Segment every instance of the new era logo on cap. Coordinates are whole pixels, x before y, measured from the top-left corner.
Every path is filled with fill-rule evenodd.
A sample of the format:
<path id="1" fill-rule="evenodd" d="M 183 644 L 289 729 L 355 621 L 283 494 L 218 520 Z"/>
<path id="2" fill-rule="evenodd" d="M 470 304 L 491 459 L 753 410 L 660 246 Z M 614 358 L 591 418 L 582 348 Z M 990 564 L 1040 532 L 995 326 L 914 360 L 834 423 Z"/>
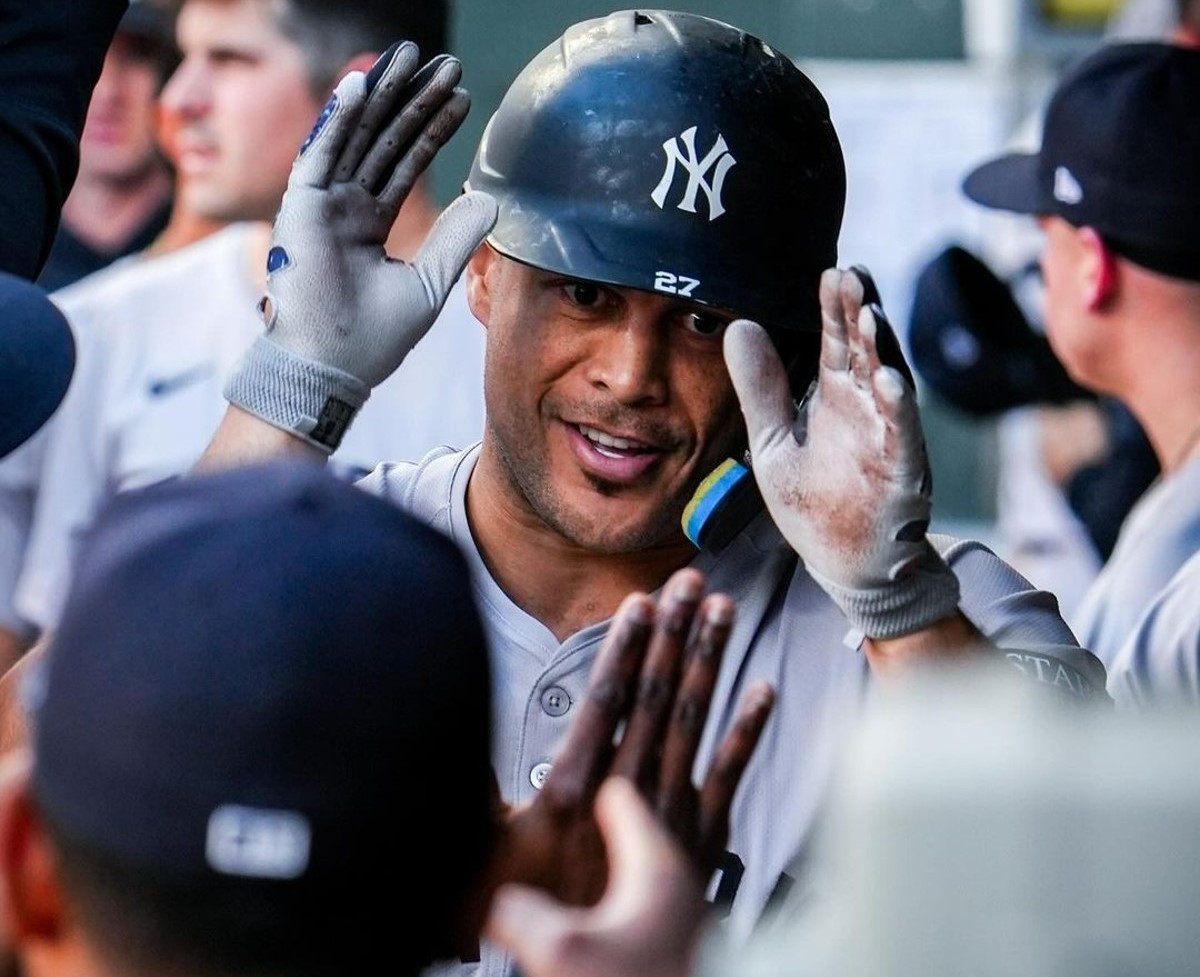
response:
<path id="1" fill-rule="evenodd" d="M 1084 195 L 1083 190 L 1079 182 L 1067 167 L 1061 165 L 1056 168 L 1054 173 L 1053 194 L 1058 201 L 1071 205 L 1082 202 Z"/>
<path id="2" fill-rule="evenodd" d="M 223 874 L 260 878 L 291 879 L 301 876 L 308 866 L 311 843 L 311 830 L 308 820 L 298 813 L 233 805 L 224 805 L 214 810 L 209 819 L 207 833 L 206 858 L 211 868 Z"/>

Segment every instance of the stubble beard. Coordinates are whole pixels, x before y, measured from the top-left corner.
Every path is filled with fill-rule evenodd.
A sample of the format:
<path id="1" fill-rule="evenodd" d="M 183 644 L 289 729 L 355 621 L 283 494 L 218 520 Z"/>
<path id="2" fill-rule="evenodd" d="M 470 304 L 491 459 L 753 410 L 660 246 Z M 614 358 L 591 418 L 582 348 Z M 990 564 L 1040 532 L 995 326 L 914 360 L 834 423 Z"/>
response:
<path id="1" fill-rule="evenodd" d="M 653 513 L 645 503 L 628 502 L 628 506 L 641 506 L 644 518 L 626 528 L 609 527 L 600 519 L 590 519 L 578 508 L 568 505 L 557 491 L 547 465 L 540 458 L 522 456 L 497 430 L 495 425 L 489 425 L 489 435 L 511 494 L 552 531 L 574 545 L 598 554 L 615 555 L 644 551 L 666 544 L 683 540 L 682 515 L 698 486 L 711 471 L 727 457 L 740 457 L 744 452 L 744 435 L 738 435 L 733 443 L 710 448 L 705 459 L 690 476 L 684 489 L 675 496 L 660 503 Z M 619 495 L 623 488 L 585 474 L 598 495 L 611 498 Z"/>
<path id="2" fill-rule="evenodd" d="M 578 509 L 567 504 L 561 497 L 545 464 L 521 457 L 493 428 L 490 433 L 510 491 L 544 524 L 556 534 L 575 546 L 598 554 L 615 555 L 646 550 L 681 537 L 680 520 L 688 499 L 670 499 L 651 513 L 647 506 L 641 505 L 645 517 L 626 527 L 608 527 L 599 519 L 590 519 Z M 598 495 L 613 497 L 620 494 L 621 487 L 588 477 Z M 640 503 L 629 502 L 631 507 Z"/>

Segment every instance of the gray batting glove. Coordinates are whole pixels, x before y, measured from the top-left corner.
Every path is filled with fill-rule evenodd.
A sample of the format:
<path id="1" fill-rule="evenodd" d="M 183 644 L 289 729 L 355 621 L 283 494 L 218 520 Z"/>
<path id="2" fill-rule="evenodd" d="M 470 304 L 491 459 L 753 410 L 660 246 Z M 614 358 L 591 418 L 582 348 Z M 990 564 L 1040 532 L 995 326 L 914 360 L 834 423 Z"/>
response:
<path id="1" fill-rule="evenodd" d="M 341 81 L 296 160 L 274 228 L 263 311 L 266 327 L 226 383 L 227 400 L 328 453 L 335 451 L 352 419 L 375 386 L 391 374 L 431 326 L 467 261 L 496 221 L 496 202 L 484 193 L 465 193 L 443 212 L 411 264 L 388 257 L 383 246 L 400 208 L 417 179 L 468 114 L 468 93 L 456 87 L 462 68 L 455 58 L 439 55 L 418 72 L 418 48 L 406 41 L 386 53 L 369 75 L 353 71 Z"/>
<path id="2" fill-rule="evenodd" d="M 914 392 L 896 369 L 881 364 L 876 344 L 876 319 L 871 307 L 863 307 L 862 283 L 853 273 L 832 269 L 820 281 L 823 330 L 818 379 L 797 413 L 782 364 L 766 332 L 755 323 L 740 319 L 727 328 L 724 344 L 726 362 L 746 420 L 754 475 L 774 522 L 805 563 L 808 572 L 841 609 L 851 623 L 872 638 L 891 638 L 914 632 L 957 612 L 959 581 L 926 538 L 932 502 L 924 442 Z"/>

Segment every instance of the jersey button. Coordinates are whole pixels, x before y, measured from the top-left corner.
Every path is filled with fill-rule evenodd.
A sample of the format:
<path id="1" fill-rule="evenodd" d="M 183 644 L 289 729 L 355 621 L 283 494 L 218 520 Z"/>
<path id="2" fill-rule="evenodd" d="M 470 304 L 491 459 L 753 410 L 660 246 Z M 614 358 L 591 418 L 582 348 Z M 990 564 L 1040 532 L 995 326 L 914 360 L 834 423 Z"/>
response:
<path id="1" fill-rule="evenodd" d="M 534 788 L 541 790 L 552 768 L 551 762 L 542 762 L 535 765 L 530 772 L 530 782 Z"/>
<path id="2" fill-rule="evenodd" d="M 567 713 L 571 706 L 571 701 L 567 692 L 559 687 L 550 687 L 543 692 L 541 698 L 541 705 L 545 713 L 552 717 L 559 717 Z"/>

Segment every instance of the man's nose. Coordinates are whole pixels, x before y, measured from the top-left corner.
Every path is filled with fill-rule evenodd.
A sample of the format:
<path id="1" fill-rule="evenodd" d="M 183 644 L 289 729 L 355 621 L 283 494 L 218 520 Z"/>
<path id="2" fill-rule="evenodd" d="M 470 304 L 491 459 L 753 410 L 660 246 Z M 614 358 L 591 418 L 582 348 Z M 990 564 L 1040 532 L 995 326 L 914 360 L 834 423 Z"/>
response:
<path id="1" fill-rule="evenodd" d="M 651 316 L 629 316 L 598 331 L 589 361 L 589 380 L 595 386 L 605 389 L 620 403 L 632 406 L 660 404 L 667 401 L 669 392 L 669 337 L 663 324 Z"/>
<path id="2" fill-rule="evenodd" d="M 211 97 L 206 68 L 186 58 L 177 68 L 163 88 L 160 101 L 165 110 L 182 118 L 193 118 L 206 113 L 211 101 Z"/>

